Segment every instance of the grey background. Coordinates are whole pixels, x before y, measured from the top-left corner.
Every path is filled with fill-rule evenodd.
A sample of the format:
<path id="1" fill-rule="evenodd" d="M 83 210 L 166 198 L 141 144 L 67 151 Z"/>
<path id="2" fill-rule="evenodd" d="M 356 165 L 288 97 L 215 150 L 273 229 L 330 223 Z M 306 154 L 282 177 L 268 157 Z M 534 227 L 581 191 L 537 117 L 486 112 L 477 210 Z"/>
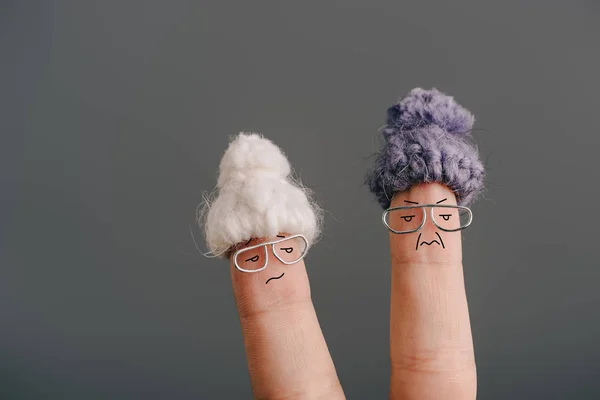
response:
<path id="1" fill-rule="evenodd" d="M 477 116 L 475 136 L 488 167 L 487 195 L 474 206 L 474 226 L 465 232 L 464 263 L 477 361 L 480 399 L 600 399 L 600 347 L 598 233 L 598 145 L 600 7 L 597 1 L 305 1 L 301 2 L 193 1 L 4 1 L 0 1 L 0 177 L 1 181 L 0 324 L 0 399 L 238 399 L 251 397 L 241 336 L 226 262 L 204 259 L 194 248 L 188 229 L 203 192 L 214 188 L 217 166 L 230 136 L 242 130 L 261 131 L 284 149 L 302 180 L 313 189 L 327 213 L 324 238 L 307 257 L 315 305 L 340 378 L 349 399 L 384 399 L 388 389 L 389 250 L 379 207 L 362 182 L 379 142 L 377 130 L 384 122 L 386 108 L 414 87 L 436 87 L 453 95 Z"/>

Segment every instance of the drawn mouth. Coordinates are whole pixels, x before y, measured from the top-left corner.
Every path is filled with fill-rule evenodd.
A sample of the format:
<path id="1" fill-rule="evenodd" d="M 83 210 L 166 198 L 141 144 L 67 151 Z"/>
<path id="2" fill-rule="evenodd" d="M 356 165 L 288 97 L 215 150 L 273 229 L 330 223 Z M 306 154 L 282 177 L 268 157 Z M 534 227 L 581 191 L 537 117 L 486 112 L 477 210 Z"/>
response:
<path id="1" fill-rule="evenodd" d="M 444 250 L 445 248 L 445 246 L 443 241 L 441 237 L 438 232 L 435 232 L 439 240 L 439 241 L 434 239 L 430 242 L 425 242 L 427 241 L 420 242 L 421 234 L 420 232 L 417 242 L 416 250 L 418 250 L 420 246 L 424 245 L 424 244 L 429 246 L 436 242 L 437 245 L 441 245 Z"/>
<path id="2" fill-rule="evenodd" d="M 285 273 L 282 273 L 280 276 L 276 277 L 272 277 L 267 280 L 266 283 L 267 284 L 270 282 L 268 281 L 279 279 L 283 277 Z"/>

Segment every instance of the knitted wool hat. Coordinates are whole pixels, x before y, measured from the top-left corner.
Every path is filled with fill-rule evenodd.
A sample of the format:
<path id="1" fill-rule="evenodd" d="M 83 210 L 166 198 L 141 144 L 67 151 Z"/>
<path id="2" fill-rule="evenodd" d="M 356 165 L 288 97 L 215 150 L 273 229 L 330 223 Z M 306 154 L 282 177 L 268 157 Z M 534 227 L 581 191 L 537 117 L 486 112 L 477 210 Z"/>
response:
<path id="1" fill-rule="evenodd" d="M 384 209 L 389 208 L 392 197 L 397 192 L 404 191 L 420 183 L 435 182 L 442 183 L 455 193 L 459 205 L 468 206 L 483 191 L 485 171 L 483 165 L 479 159 L 477 149 L 470 138 L 475 117 L 466 109 L 456 103 L 452 97 L 442 93 L 435 89 L 427 90 L 415 88 L 402 100 L 387 110 L 387 124 L 383 132 L 385 142 L 383 148 L 377 155 L 374 168 L 367 176 L 367 183 Z"/>
<path id="2" fill-rule="evenodd" d="M 303 234 L 311 246 L 320 232 L 321 210 L 311 199 L 311 192 L 292 179 L 290 164 L 281 149 L 269 140 L 256 133 L 241 133 L 230 142 L 220 164 L 215 201 L 207 201 L 199 222 L 204 222 L 206 242 L 212 254 L 227 256 L 232 246 L 253 238 L 273 237 L 280 233 Z"/>

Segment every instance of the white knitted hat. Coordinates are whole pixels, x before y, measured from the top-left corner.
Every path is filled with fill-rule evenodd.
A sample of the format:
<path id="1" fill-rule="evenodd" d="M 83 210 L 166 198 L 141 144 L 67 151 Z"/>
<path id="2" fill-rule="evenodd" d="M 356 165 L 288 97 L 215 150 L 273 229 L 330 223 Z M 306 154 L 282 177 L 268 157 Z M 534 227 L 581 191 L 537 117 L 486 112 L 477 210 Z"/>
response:
<path id="1" fill-rule="evenodd" d="M 213 201 L 209 201 L 205 204 L 204 223 L 206 241 L 211 253 L 215 255 L 226 255 L 233 245 L 259 237 L 273 237 L 282 232 L 292 234 L 303 234 L 311 245 L 317 238 L 320 230 L 321 210 L 311 199 L 311 192 L 294 181 L 291 177 L 291 167 L 282 150 L 269 140 L 259 134 L 242 132 L 232 140 L 220 163 L 216 197 Z"/>

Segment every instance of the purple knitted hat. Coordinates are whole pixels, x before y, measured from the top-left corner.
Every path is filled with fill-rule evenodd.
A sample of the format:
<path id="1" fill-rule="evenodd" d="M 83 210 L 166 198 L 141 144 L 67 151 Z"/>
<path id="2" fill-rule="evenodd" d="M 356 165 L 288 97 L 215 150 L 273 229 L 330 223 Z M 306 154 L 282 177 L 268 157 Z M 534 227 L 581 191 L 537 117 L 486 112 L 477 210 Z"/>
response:
<path id="1" fill-rule="evenodd" d="M 442 93 L 435 89 L 427 90 L 415 88 L 401 101 L 388 109 L 387 116 L 387 124 L 383 132 L 385 143 L 383 148 L 377 155 L 374 168 L 367 176 L 367 183 L 384 209 L 389 208 L 392 197 L 397 192 L 406 190 L 419 183 L 434 182 L 442 183 L 455 193 L 459 205 L 469 205 L 483 191 L 485 171 L 483 165 L 479 159 L 477 149 L 471 139 L 471 131 L 475 117 L 466 109 L 456 103 L 452 97 Z"/>

